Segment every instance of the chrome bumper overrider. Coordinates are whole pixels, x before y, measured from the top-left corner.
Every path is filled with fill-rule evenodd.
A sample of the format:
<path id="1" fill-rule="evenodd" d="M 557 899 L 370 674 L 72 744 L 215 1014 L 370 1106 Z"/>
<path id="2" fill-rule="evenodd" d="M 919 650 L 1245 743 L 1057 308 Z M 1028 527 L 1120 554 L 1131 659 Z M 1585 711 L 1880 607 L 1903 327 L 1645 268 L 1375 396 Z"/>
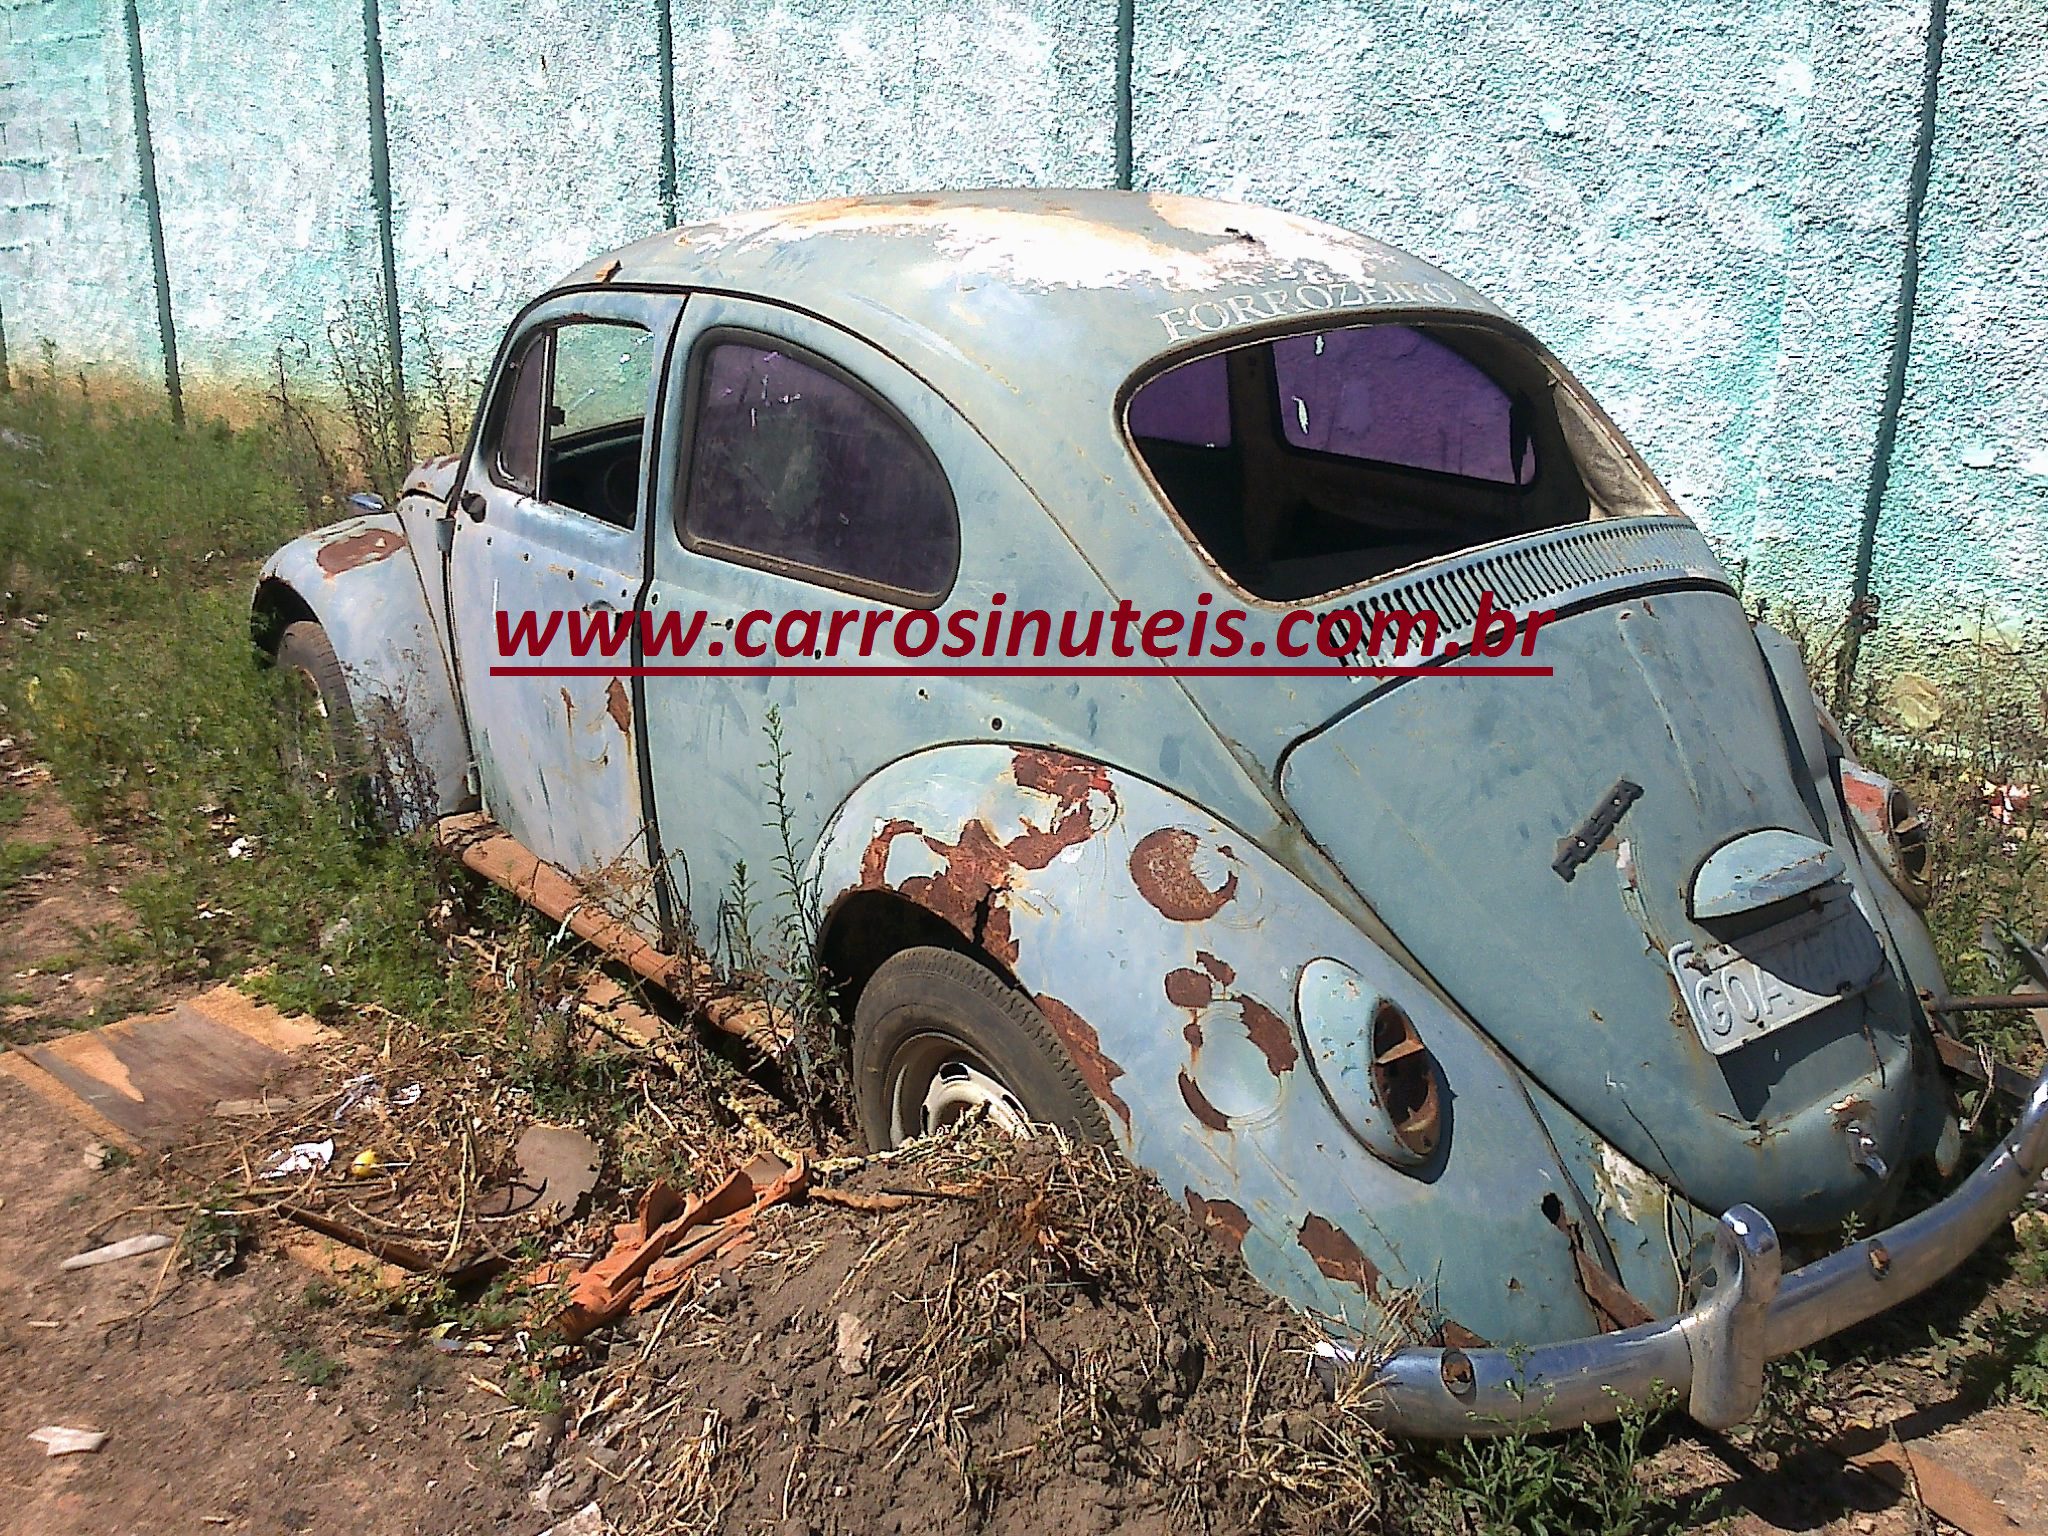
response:
<path id="1" fill-rule="evenodd" d="M 1673 1396 L 1684 1400 L 1693 1419 L 1710 1428 L 1728 1428 L 1753 1413 L 1761 1397 L 1765 1362 L 1823 1339 L 1906 1300 L 1940 1280 L 2006 1221 L 2048 1164 L 2048 1071 L 2027 1094 L 2018 1121 L 1993 1154 L 1948 1197 L 1912 1218 L 1783 1276 L 1777 1236 L 1769 1221 L 1748 1205 L 1736 1205 L 1721 1218 L 1712 1281 L 1695 1307 L 1678 1317 L 1603 1335 L 1524 1349 L 1403 1349 L 1377 1363 L 1366 1387 L 1387 1429 L 1417 1438 L 1487 1435 L 1611 1420 L 1632 1404 Z"/>

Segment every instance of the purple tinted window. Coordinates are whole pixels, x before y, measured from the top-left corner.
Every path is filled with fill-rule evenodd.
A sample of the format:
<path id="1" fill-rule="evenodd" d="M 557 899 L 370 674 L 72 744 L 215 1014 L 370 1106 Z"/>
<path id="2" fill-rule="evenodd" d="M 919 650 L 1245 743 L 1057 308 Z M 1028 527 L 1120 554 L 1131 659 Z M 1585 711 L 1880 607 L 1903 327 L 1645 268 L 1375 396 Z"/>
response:
<path id="1" fill-rule="evenodd" d="M 809 575 L 834 585 L 930 600 L 949 590 L 957 566 L 959 538 L 953 499 L 941 468 L 920 439 L 875 397 L 845 377 L 784 352 L 741 343 L 717 343 L 711 348 L 702 373 L 685 513 L 689 534 L 752 563 Z"/>
<path id="2" fill-rule="evenodd" d="M 1296 447 L 1506 484 L 1526 484 L 1532 477 L 1532 448 L 1516 422 L 1509 397 L 1484 371 L 1441 342 L 1407 326 L 1376 325 L 1287 338 L 1272 343 L 1285 441 Z"/>
<path id="3" fill-rule="evenodd" d="M 1195 446 L 1228 447 L 1231 437 L 1226 365 L 1220 354 L 1185 363 L 1151 380 L 1132 397 L 1127 415 L 1132 437 L 1169 441 Z"/>

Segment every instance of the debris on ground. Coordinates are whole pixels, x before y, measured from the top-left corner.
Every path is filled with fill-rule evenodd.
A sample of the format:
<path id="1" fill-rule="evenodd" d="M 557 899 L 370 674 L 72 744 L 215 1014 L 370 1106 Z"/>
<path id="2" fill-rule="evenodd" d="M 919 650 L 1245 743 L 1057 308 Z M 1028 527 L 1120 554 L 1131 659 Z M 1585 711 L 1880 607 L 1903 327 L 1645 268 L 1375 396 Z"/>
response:
<path id="1" fill-rule="evenodd" d="M 336 1144 L 331 1137 L 320 1142 L 306 1142 L 293 1144 L 288 1150 L 278 1153 L 263 1170 L 263 1177 L 269 1179 L 293 1177 L 323 1171 L 332 1164 Z"/>
<path id="2" fill-rule="evenodd" d="M 174 1241 L 170 1236 L 162 1234 L 145 1234 L 127 1238 L 80 1253 L 63 1261 L 60 1267 L 65 1271 L 81 1270 L 116 1261 L 148 1254 L 170 1247 Z"/>
<path id="3" fill-rule="evenodd" d="M 550 1477 L 570 1496 L 585 1462 L 635 1502 L 635 1529 L 876 1531 L 911 1536 L 960 1530 L 1364 1530 L 1381 1520 L 1388 1448 L 1351 1394 L 1331 1401 L 1307 1371 L 1316 1329 L 1259 1289 L 1240 1265 L 1145 1179 L 1100 1150 L 1045 1136 L 1020 1145 L 971 1127 L 854 1168 L 836 1200 L 792 1199 L 753 1217 L 753 1244 L 742 1261 L 699 1265 L 665 1308 L 622 1320 L 602 1364 L 574 1382 L 577 1434 Z"/>
<path id="4" fill-rule="evenodd" d="M 657 1182 L 641 1200 L 634 1221 L 616 1227 L 610 1252 L 589 1267 L 565 1274 L 552 1265 L 534 1277 L 539 1285 L 558 1281 L 566 1286 L 568 1303 L 550 1322 L 550 1331 L 572 1342 L 632 1311 L 644 1311 L 677 1292 L 695 1265 L 728 1255 L 749 1240 L 751 1228 L 766 1209 L 801 1193 L 808 1181 L 808 1167 L 800 1157 L 794 1167 L 765 1152 L 704 1195 L 687 1200 L 667 1181 Z"/>
<path id="5" fill-rule="evenodd" d="M 479 1203 L 479 1215 L 496 1218 L 530 1213 L 556 1220 L 568 1220 L 578 1213 L 597 1184 L 601 1162 L 600 1148 L 587 1134 L 575 1127 L 537 1123 L 526 1128 L 512 1154 L 518 1171 L 506 1183 L 487 1193 Z"/>
<path id="6" fill-rule="evenodd" d="M 46 1456 L 51 1458 L 82 1453 L 98 1453 L 110 1436 L 99 1430 L 52 1425 L 40 1428 L 30 1433 L 29 1439 L 44 1446 Z"/>

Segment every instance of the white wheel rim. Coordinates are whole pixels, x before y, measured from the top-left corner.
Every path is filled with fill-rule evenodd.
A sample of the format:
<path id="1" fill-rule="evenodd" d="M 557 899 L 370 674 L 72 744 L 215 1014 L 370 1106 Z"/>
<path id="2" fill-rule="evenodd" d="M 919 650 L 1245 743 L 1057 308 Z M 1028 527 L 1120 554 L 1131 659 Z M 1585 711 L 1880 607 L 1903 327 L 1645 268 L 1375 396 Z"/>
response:
<path id="1" fill-rule="evenodd" d="M 930 1134 L 956 1123 L 972 1113 L 984 1113 L 990 1125 L 1012 1139 L 1027 1139 L 1031 1134 L 1030 1120 L 1019 1100 L 1004 1084 L 969 1062 L 956 1057 L 942 1060 L 928 1085 L 920 1105 L 921 1133 Z"/>

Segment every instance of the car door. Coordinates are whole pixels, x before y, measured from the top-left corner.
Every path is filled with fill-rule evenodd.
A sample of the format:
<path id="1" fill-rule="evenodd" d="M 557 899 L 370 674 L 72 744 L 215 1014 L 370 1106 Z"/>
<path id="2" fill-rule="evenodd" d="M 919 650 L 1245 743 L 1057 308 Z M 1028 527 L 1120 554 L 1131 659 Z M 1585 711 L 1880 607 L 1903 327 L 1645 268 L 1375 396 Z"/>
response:
<path id="1" fill-rule="evenodd" d="M 757 899 L 755 938 L 768 938 L 773 908 L 787 908 L 770 713 L 778 718 L 790 841 L 800 861 L 823 818 L 864 776 L 937 731 L 973 735 L 975 722 L 918 707 L 933 702 L 916 678 L 861 676 L 850 644 L 838 657 L 747 655 L 784 615 L 847 609 L 937 610 L 957 584 L 962 536 L 945 455 L 981 466 L 988 450 L 938 397 L 885 355 L 838 329 L 782 308 L 739 298 L 696 295 L 676 344 L 669 410 L 684 426 L 665 470 L 675 491 L 653 543 L 649 614 L 704 621 L 690 656 L 648 654 L 645 688 L 658 824 L 674 889 L 710 937 L 712 916 L 743 863 Z M 773 615 L 758 635 L 743 626 L 749 613 Z"/>
<path id="2" fill-rule="evenodd" d="M 633 615 L 645 580 L 653 465 L 660 459 L 662 376 L 682 297 L 674 294 L 608 292 L 562 295 L 529 311 L 504 349 L 460 494 L 448 566 L 448 602 L 483 802 L 488 812 L 534 853 L 576 875 L 614 911 L 656 931 L 640 773 L 642 743 L 632 703 Z"/>

